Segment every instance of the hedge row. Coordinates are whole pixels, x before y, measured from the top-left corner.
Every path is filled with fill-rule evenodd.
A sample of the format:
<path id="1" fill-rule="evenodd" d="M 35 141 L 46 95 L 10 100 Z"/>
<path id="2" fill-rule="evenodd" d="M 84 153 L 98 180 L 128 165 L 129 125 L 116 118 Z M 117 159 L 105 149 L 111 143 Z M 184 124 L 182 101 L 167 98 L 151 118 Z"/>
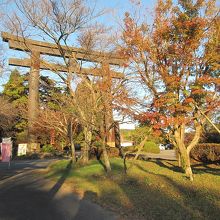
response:
<path id="1" fill-rule="evenodd" d="M 196 160 L 204 162 L 220 162 L 220 144 L 216 143 L 202 143 L 204 144 L 199 144 L 194 148 L 192 149 L 191 153 L 191 157 Z"/>
<path id="2" fill-rule="evenodd" d="M 92 147 L 89 152 L 89 155 L 90 159 L 99 158 L 102 156 L 102 149 L 98 147 Z M 119 155 L 119 149 L 115 147 L 107 147 L 108 156 L 111 157 L 118 157 Z"/>

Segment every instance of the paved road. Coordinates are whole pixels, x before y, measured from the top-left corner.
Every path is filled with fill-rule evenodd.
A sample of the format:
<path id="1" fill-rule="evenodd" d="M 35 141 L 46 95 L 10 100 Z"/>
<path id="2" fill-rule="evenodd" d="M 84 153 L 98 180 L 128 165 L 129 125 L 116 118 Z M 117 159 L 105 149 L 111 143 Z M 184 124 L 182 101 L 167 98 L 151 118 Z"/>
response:
<path id="1" fill-rule="evenodd" d="M 77 220 L 113 220 L 120 219 L 115 214 L 105 210 L 99 206 L 83 198 L 79 198 L 78 196 L 74 195 L 70 187 L 65 184 L 65 175 L 56 182 L 52 182 L 44 177 L 44 171 L 53 160 L 38 160 L 34 161 L 27 161 L 13 162 L 9 170 L 6 164 L 0 162 L 0 220 L 66 220 L 72 219 Z"/>
<path id="2" fill-rule="evenodd" d="M 19 174 L 25 173 L 28 171 L 38 170 L 43 169 L 47 169 L 48 165 L 57 160 L 52 159 L 50 160 L 47 159 L 43 159 L 45 160 L 28 160 L 12 161 L 10 164 L 10 169 L 8 163 L 4 163 L 0 161 L 0 181 Z"/>
<path id="3" fill-rule="evenodd" d="M 173 161 L 177 160 L 176 151 L 174 150 L 161 150 L 160 153 L 157 154 L 153 153 L 140 153 L 140 156 L 145 159 L 147 160 L 148 159 L 158 159 L 171 160 L 175 160 Z M 130 153 L 128 155 L 136 156 L 135 155 L 137 154 L 135 153 Z"/>
<path id="4" fill-rule="evenodd" d="M 174 150 L 161 150 L 159 154 L 147 153 L 146 157 L 154 159 L 158 159 L 171 160 L 177 160 L 176 151 Z"/>

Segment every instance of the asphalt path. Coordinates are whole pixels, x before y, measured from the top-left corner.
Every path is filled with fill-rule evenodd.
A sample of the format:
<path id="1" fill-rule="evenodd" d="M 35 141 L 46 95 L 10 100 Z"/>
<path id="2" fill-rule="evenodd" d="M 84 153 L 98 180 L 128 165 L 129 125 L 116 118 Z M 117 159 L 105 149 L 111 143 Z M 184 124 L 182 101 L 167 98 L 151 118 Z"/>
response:
<path id="1" fill-rule="evenodd" d="M 67 220 L 71 219 L 78 220 L 113 220 L 120 219 L 116 214 L 106 210 L 99 206 L 87 200 L 85 194 L 81 197 L 74 194 L 71 187 L 65 183 L 65 173 L 59 180 L 55 182 L 45 177 L 45 172 L 48 167 L 54 160 L 36 160 L 30 161 L 13 161 L 8 169 L 8 164 L 0 162 L 0 220 Z"/>
<path id="2" fill-rule="evenodd" d="M 147 160 L 150 159 L 155 159 L 170 160 L 176 161 L 177 159 L 176 151 L 174 150 L 161 150 L 160 153 L 145 153 L 141 152 L 140 155 L 142 158 Z M 135 153 L 128 153 L 128 155 L 134 156 L 136 155 L 136 151 Z"/>
<path id="3" fill-rule="evenodd" d="M 47 160 L 49 159 L 44 159 L 42 160 L 23 160 L 11 161 L 9 167 L 9 163 L 4 163 L 0 161 L 0 181 L 16 175 L 24 173 L 24 174 L 28 171 L 39 170 L 43 169 L 46 170 L 50 163 L 57 161 L 53 159 Z"/>

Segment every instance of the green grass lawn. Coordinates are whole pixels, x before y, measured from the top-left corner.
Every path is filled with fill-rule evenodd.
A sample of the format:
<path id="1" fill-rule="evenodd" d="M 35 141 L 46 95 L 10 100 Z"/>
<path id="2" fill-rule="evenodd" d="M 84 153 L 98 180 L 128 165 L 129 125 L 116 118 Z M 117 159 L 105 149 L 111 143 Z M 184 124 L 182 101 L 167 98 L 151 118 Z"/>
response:
<path id="1" fill-rule="evenodd" d="M 78 165 L 73 165 L 68 171 L 66 168 L 69 162 L 67 161 L 61 161 L 52 165 L 47 177 L 52 178 L 57 181 L 62 178 L 65 179 L 65 183 L 72 186 L 74 190 L 85 198 L 94 201 L 100 205 L 116 212 L 126 219 L 181 219 L 219 219 L 220 213 L 220 167 L 216 165 L 208 165 L 204 166 L 198 165 L 194 165 L 195 181 L 191 182 L 185 178 L 176 165 L 176 162 L 164 161 L 137 161 L 128 171 L 126 176 L 123 171 L 123 160 L 116 158 L 111 160 L 113 171 L 111 175 L 106 175 L 101 165 L 96 161 L 90 161 L 89 165 L 83 167 Z M 129 161 L 127 166 L 130 167 Z"/>

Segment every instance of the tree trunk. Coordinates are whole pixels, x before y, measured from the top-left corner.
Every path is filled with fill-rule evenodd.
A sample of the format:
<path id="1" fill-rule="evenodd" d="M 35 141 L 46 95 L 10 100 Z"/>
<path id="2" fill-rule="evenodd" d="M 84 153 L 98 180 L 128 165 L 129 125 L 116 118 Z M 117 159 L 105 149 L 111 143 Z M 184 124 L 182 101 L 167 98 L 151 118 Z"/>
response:
<path id="1" fill-rule="evenodd" d="M 111 172 L 111 166 L 108 155 L 107 150 L 105 145 L 103 145 L 102 149 L 103 147 L 103 157 L 106 170 L 107 173 Z"/>
<path id="2" fill-rule="evenodd" d="M 102 145 L 102 151 L 103 157 L 105 168 L 107 173 L 111 172 L 111 166 L 107 151 L 106 147 L 107 145 L 107 137 L 105 136 L 102 142 L 103 142 Z"/>
<path id="3" fill-rule="evenodd" d="M 75 149 L 73 138 L 71 136 L 71 153 L 72 161 L 76 162 L 76 158 Z"/>
<path id="4" fill-rule="evenodd" d="M 108 124 L 109 120 L 108 113 L 106 105 L 103 106 L 105 106 L 103 122 L 103 128 L 102 126 L 103 131 L 101 132 L 102 144 L 102 150 L 104 151 L 102 151 L 104 162 L 105 168 L 107 173 L 111 172 L 111 166 L 108 155 L 106 147 L 107 146 L 108 136 L 107 138 L 108 134 Z"/>
<path id="5" fill-rule="evenodd" d="M 89 147 L 87 143 L 85 142 L 83 147 L 82 150 L 82 164 L 86 165 L 87 163 L 88 165 L 89 157 Z"/>
<path id="6" fill-rule="evenodd" d="M 71 118 L 70 120 L 69 131 L 69 135 L 71 147 L 71 153 L 72 161 L 76 162 L 76 158 L 75 149 L 73 137 L 72 122 Z"/>
<path id="7" fill-rule="evenodd" d="M 178 150 L 177 152 L 178 162 L 178 166 L 181 167 L 182 167 L 181 160 L 181 156 Z"/>
<path id="8" fill-rule="evenodd" d="M 186 145 L 185 147 L 183 135 L 184 135 L 183 127 L 181 125 L 175 132 L 175 138 L 177 145 L 178 150 L 181 160 L 180 160 L 182 168 L 184 171 L 187 177 L 192 181 L 193 181 L 193 175 L 191 167 L 190 159 L 190 155 L 187 150 Z"/>
<path id="9" fill-rule="evenodd" d="M 83 164 L 87 164 L 89 160 L 89 150 L 92 138 L 92 134 L 91 131 L 89 131 L 87 127 L 84 127 L 83 131 L 84 133 L 85 141 L 84 146 L 82 152 L 82 162 Z"/>
<path id="10" fill-rule="evenodd" d="M 184 171 L 187 177 L 192 181 L 193 181 L 193 173 L 191 168 L 190 155 L 187 153 L 186 149 L 180 153 L 181 159 L 181 164 Z"/>
<path id="11" fill-rule="evenodd" d="M 137 160 L 146 142 L 148 138 L 148 135 L 146 135 L 144 139 L 143 139 L 138 147 L 138 150 L 134 158 L 134 160 Z"/>
<path id="12" fill-rule="evenodd" d="M 31 151 L 31 145 L 37 142 L 37 138 L 34 131 L 34 124 L 36 121 L 38 116 L 39 104 L 39 82 L 40 62 L 40 53 L 38 52 L 33 51 L 31 54 L 31 68 L 28 83 L 29 83 L 29 87 L 28 106 L 28 141 L 30 146 L 28 146 L 28 151 Z"/>
<path id="13" fill-rule="evenodd" d="M 120 129 L 119 124 L 116 120 L 114 126 L 115 143 L 115 147 L 119 149 L 119 156 L 123 158 L 124 158 L 124 154 L 121 144 Z"/>

